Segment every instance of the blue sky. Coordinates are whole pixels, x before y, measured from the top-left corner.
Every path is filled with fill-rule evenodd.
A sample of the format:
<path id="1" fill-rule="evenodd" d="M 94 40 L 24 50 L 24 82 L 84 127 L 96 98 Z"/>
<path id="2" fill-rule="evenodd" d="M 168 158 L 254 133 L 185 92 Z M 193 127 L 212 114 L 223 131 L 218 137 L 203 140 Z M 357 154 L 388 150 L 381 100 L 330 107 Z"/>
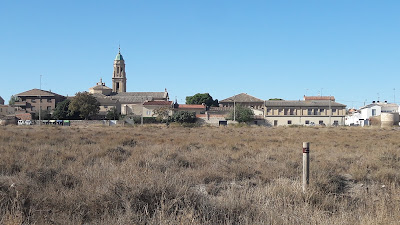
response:
<path id="1" fill-rule="evenodd" d="M 281 98 L 288 100 L 299 100 L 304 95 L 334 95 L 337 101 L 352 107 L 358 107 L 373 100 L 386 100 L 400 102 L 399 72 L 400 68 L 400 1 L 328 1 L 263 1 L 207 0 L 155 1 L 151 0 L 129 1 L 1 1 L 0 6 L 0 94 L 7 102 L 11 95 L 39 87 L 42 74 L 42 89 L 65 95 L 73 95 L 79 91 L 86 91 L 102 78 L 110 88 L 114 59 L 120 43 L 126 66 L 128 91 L 162 91 L 167 87 L 171 98 L 183 103 L 186 96 L 207 92 L 219 100 L 244 92 L 262 99 Z"/>

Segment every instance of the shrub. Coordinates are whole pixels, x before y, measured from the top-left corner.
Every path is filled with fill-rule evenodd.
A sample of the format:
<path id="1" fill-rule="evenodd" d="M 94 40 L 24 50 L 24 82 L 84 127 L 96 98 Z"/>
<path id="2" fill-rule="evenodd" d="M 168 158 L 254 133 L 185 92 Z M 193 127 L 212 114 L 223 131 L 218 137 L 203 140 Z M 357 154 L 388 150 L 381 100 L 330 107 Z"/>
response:
<path id="1" fill-rule="evenodd" d="M 196 120 L 196 116 L 194 112 L 182 111 L 180 111 L 173 114 L 172 120 L 179 123 L 194 123 Z"/>

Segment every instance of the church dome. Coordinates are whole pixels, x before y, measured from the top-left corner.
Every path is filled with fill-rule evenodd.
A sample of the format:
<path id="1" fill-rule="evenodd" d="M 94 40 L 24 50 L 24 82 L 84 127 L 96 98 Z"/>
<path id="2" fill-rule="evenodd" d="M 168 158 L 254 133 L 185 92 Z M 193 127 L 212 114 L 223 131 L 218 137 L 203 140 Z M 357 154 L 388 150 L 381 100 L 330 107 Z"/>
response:
<path id="1" fill-rule="evenodd" d="M 119 52 L 116 57 L 115 60 L 124 60 L 123 57 L 120 52 Z"/>

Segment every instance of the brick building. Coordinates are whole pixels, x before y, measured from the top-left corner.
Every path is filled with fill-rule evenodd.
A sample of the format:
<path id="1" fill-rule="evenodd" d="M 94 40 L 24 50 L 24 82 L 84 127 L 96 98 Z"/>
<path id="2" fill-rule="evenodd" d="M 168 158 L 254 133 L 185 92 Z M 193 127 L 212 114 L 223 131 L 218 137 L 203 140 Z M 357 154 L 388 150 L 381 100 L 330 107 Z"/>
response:
<path id="1" fill-rule="evenodd" d="M 50 112 L 55 109 L 56 105 L 60 102 L 66 99 L 66 97 L 49 91 L 46 91 L 38 89 L 33 89 L 18 94 L 14 96 L 19 100 L 15 102 L 14 106 L 28 113 L 34 113 L 39 112 L 39 108 L 43 109 L 41 110 L 46 110 Z"/>

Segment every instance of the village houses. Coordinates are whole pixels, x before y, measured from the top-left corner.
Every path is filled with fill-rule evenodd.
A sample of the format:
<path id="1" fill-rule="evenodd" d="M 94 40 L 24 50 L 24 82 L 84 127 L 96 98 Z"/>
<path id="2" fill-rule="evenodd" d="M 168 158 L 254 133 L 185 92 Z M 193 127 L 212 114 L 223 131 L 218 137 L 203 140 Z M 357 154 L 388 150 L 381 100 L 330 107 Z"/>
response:
<path id="1" fill-rule="evenodd" d="M 299 125 L 303 126 L 324 125 L 330 126 L 349 125 L 370 125 L 370 118 L 379 116 L 383 113 L 389 113 L 396 114 L 393 119 L 398 121 L 399 105 L 385 102 L 374 102 L 359 109 L 349 115 L 346 115 L 346 105 L 336 102 L 334 96 L 303 96 L 303 100 L 289 100 L 277 99 L 263 100 L 245 93 L 241 93 L 224 99 L 219 102 L 219 107 L 202 105 L 191 105 L 175 103 L 169 100 L 169 94 L 166 87 L 164 91 L 156 92 L 127 92 L 127 81 L 124 57 L 119 50 L 114 60 L 111 88 L 106 86 L 102 79 L 94 86 L 89 88 L 89 92 L 95 97 L 100 104 L 100 110 L 97 118 L 104 118 L 108 111 L 114 108 L 122 115 L 148 117 L 156 117 L 156 110 L 162 108 L 167 108 L 171 117 L 174 112 L 183 111 L 187 111 L 195 113 L 197 118 L 204 123 L 218 124 L 222 121 L 225 121 L 230 111 L 237 105 L 239 105 L 250 108 L 254 114 L 253 120 L 254 124 L 272 126 L 282 126 Z M 4 99 L 0 97 L 0 116 L 24 115 L 37 113 L 40 110 L 53 111 L 58 103 L 68 98 L 47 90 L 32 89 L 15 95 L 17 100 L 13 106 L 4 105 Z"/>

